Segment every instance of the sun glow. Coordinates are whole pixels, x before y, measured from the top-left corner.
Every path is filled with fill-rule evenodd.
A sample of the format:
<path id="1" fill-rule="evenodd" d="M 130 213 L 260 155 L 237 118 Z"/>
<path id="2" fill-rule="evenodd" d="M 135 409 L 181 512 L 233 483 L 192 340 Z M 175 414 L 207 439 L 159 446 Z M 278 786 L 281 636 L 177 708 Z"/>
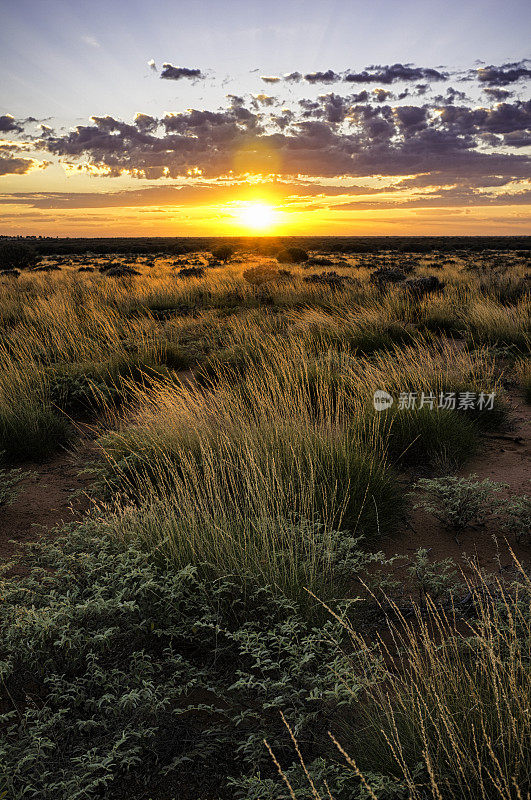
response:
<path id="1" fill-rule="evenodd" d="M 236 216 L 239 224 L 247 228 L 255 230 L 267 230 L 274 226 L 276 219 L 275 208 L 267 203 L 261 202 L 245 202 L 238 208 Z"/>

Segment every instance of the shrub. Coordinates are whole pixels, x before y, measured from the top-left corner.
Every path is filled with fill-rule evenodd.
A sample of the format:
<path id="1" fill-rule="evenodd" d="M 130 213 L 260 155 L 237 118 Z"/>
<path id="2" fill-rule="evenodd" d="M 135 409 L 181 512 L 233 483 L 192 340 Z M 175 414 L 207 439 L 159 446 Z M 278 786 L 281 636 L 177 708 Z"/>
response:
<path id="1" fill-rule="evenodd" d="M 281 250 L 277 253 L 277 260 L 281 263 L 291 263 L 295 264 L 302 263 L 308 260 L 309 256 L 306 250 L 302 248 L 294 246 L 292 247 L 288 247 Z"/>
<path id="2" fill-rule="evenodd" d="M 23 242 L 13 241 L 7 240 L 0 243 L 0 269 L 7 269 L 11 268 L 20 269 L 30 268 L 36 264 L 39 258 L 35 250 Z"/>
<path id="3" fill-rule="evenodd" d="M 234 252 L 234 248 L 229 245 L 221 245 L 212 250 L 212 256 L 219 261 L 226 262 L 230 259 Z"/>
<path id="4" fill-rule="evenodd" d="M 102 407 L 115 401 L 119 398 L 120 392 L 118 387 L 112 383 L 112 378 L 107 381 L 86 375 L 80 370 L 56 371 L 49 383 L 50 399 L 51 403 L 69 414 L 91 413 Z"/>
<path id="5" fill-rule="evenodd" d="M 195 798 L 201 797 L 232 798 L 235 790 L 226 786 L 232 777 L 238 783 L 254 773 L 274 779 L 275 772 L 262 741 L 267 736 L 289 754 L 289 740 L 283 736 L 280 709 L 315 752 L 324 739 L 314 726 L 317 708 L 331 721 L 354 695 L 343 689 L 336 676 L 346 675 L 351 665 L 338 649 L 343 629 L 339 622 L 327 622 L 322 629 L 311 629 L 294 604 L 266 588 L 248 583 L 244 593 L 239 578 L 204 582 L 190 566 L 177 571 L 103 532 L 100 524 L 87 522 L 83 527 L 68 526 L 62 539 L 32 548 L 26 556 L 35 571 L 27 578 L 3 581 L 0 613 L 2 702 L 0 752 L 2 774 L 9 797 L 16 800 L 32 795 L 47 800 L 95 800 L 102 797 L 150 796 L 156 786 L 164 797 Z M 360 677 L 360 689 L 372 679 Z"/>
<path id="6" fill-rule="evenodd" d="M 413 488 L 423 493 L 425 497 L 414 507 L 423 509 L 432 514 L 446 526 L 458 532 L 468 527 L 485 522 L 499 507 L 499 501 L 493 494 L 501 491 L 506 485 L 501 483 L 497 483 L 487 479 L 479 481 L 476 475 L 471 475 L 467 478 L 460 478 L 452 476 L 434 479 L 420 479 Z"/>
<path id="7" fill-rule="evenodd" d="M 508 532 L 514 535 L 517 542 L 526 537 L 531 536 L 531 498 L 526 495 L 521 496 L 513 496 L 504 503 L 502 507 L 502 527 Z"/>
<path id="8" fill-rule="evenodd" d="M 260 286 L 266 283 L 275 282 L 291 277 L 285 270 L 280 270 L 268 265 L 259 265 L 243 271 L 243 279 L 250 284 L 256 286 Z"/>
<path id="9" fill-rule="evenodd" d="M 22 480 L 31 474 L 28 472 L 24 472 L 19 469 L 6 469 L 0 468 L 0 507 L 9 505 L 17 499 L 20 489 L 19 485 Z"/>

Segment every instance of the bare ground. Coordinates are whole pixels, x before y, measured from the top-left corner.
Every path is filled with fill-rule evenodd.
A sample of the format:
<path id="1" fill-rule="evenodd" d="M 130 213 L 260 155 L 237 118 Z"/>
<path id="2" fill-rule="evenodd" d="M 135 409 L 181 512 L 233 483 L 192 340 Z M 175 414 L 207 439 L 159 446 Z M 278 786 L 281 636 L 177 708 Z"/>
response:
<path id="1" fill-rule="evenodd" d="M 388 557 L 395 554 L 411 555 L 420 548 L 429 548 L 432 559 L 439 560 L 450 557 L 458 563 L 463 555 L 476 559 L 477 564 L 490 571 L 511 570 L 515 567 L 510 548 L 519 560 L 529 563 L 531 552 L 530 536 L 519 544 L 513 539 L 506 540 L 506 533 L 493 523 L 465 531 L 457 543 L 451 534 L 434 518 L 421 510 L 416 510 L 411 513 L 410 523 L 382 542 L 382 549 Z M 508 484 L 507 490 L 502 490 L 498 496 L 530 494 L 531 488 L 529 428 L 531 417 L 531 407 L 525 404 L 520 394 L 512 392 L 508 395 L 509 407 L 509 430 L 505 434 L 484 436 L 482 450 L 456 473 L 461 476 L 477 475 L 479 479 L 485 479 Z"/>
<path id="2" fill-rule="evenodd" d="M 79 436 L 74 447 L 60 453 L 44 463 L 23 463 L 22 469 L 31 473 L 20 484 L 20 493 L 13 504 L 0 510 L 0 560 L 11 558 L 17 551 L 17 543 L 27 543 L 49 534 L 58 525 L 80 519 L 92 504 L 86 492 L 90 483 L 90 477 L 79 473 L 95 455 L 94 434 L 89 426 L 78 426 Z M 15 571 L 23 571 L 23 565 Z M 77 497 L 71 498 L 75 492 Z"/>

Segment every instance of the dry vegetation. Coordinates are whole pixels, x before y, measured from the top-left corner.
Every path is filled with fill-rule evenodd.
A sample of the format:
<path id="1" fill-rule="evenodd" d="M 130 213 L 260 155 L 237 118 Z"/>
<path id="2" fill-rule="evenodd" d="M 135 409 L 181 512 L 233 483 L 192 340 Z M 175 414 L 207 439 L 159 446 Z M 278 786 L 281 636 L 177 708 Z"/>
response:
<path id="1" fill-rule="evenodd" d="M 481 799 L 529 798 L 530 588 L 525 561 L 529 498 L 500 500 L 494 523 L 515 550 L 513 569 L 494 578 L 475 565 L 432 564 L 424 551 L 411 556 L 397 581 L 395 562 L 378 551 L 383 537 L 405 527 L 413 502 L 407 490 L 422 475 L 450 520 L 466 518 L 466 503 L 481 507 L 489 487 L 446 479 L 482 449 L 484 435 L 507 431 L 507 387 L 530 401 L 528 250 L 409 253 L 390 249 L 368 254 L 321 249 L 204 250 L 176 255 L 47 255 L 30 269 L 7 270 L 0 277 L 0 443 L 5 487 L 16 484 L 15 465 L 52 458 L 55 451 L 76 444 L 76 422 L 90 422 L 97 436 L 95 461 L 89 465 L 94 511 L 27 554 L 33 574 L 4 580 L 2 677 L 4 688 L 1 750 L 6 797 L 75 798 L 113 797 L 275 800 L 282 798 Z M 440 394 L 496 393 L 492 409 L 439 408 Z M 401 393 L 434 394 L 434 407 L 401 408 L 397 397 Z M 396 399 L 388 410 L 374 410 L 374 391 L 385 390 Z"/>

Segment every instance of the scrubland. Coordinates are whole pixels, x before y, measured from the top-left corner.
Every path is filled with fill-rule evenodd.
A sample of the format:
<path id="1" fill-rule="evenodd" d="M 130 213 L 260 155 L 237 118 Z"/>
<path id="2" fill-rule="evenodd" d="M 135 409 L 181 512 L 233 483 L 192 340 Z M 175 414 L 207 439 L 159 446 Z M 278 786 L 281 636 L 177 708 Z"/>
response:
<path id="1" fill-rule="evenodd" d="M 530 586 L 528 570 L 529 498 L 474 479 L 451 480 L 484 451 L 486 436 L 511 436 L 511 396 L 529 404 L 529 251 L 399 253 L 392 250 L 371 254 L 328 252 L 324 243 L 318 252 L 273 251 L 193 252 L 177 256 L 47 256 L 36 269 L 0 276 L 0 481 L 0 522 L 27 462 L 35 469 L 66 448 L 76 451 L 80 425 L 89 426 L 94 445 L 86 470 L 90 513 L 25 547 L 22 576 L 4 567 L 2 614 L 0 785 L 8 798 L 148 798 L 196 800 L 308 798 L 521 799 L 530 797 Z M 473 527 L 504 541 L 504 568 L 471 559 L 433 561 L 428 547 L 395 557 L 388 544 L 408 523 L 418 498 L 449 540 L 463 541 Z M 460 407 L 460 396 L 491 396 L 486 407 Z M 394 403 L 380 412 L 372 401 L 378 389 L 390 394 Z"/>

